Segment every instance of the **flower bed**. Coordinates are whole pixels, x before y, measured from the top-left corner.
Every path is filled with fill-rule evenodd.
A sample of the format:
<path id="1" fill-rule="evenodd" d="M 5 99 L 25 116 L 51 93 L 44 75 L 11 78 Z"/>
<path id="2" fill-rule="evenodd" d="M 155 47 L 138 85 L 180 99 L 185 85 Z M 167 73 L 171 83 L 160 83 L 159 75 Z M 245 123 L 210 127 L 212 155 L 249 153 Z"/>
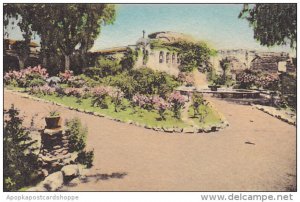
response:
<path id="1" fill-rule="evenodd" d="M 148 88 L 139 89 L 136 93 L 130 96 L 122 91 L 121 88 L 105 83 L 93 81 L 91 86 L 88 79 L 85 75 L 74 76 L 72 72 L 68 71 L 59 74 L 59 82 L 54 84 L 46 83 L 48 76 L 47 71 L 40 66 L 29 68 L 19 71 L 5 73 L 4 80 L 6 87 L 13 88 L 17 87 L 19 90 L 23 90 L 33 96 L 59 104 L 64 105 L 72 109 L 76 109 L 79 111 L 87 112 L 92 114 L 96 113 L 119 121 L 132 123 L 157 130 L 161 130 L 169 132 L 182 132 L 184 128 L 193 126 L 193 131 L 198 132 L 207 126 L 205 120 L 201 126 L 197 123 L 192 125 L 182 118 L 181 114 L 187 101 L 185 97 L 178 92 L 171 89 L 162 94 L 158 89 L 149 90 Z M 215 118 L 213 124 L 218 125 L 220 122 L 220 118 Z M 211 110 L 207 112 L 213 116 L 219 116 Z M 145 76 L 144 72 L 140 72 L 139 76 Z M 154 78 L 161 79 L 165 77 L 162 77 Z M 141 94 L 142 91 L 146 94 Z"/>
<path id="2" fill-rule="evenodd" d="M 79 112 L 91 114 L 96 116 L 105 117 L 110 119 L 135 125 L 149 129 L 166 132 L 180 132 L 190 133 L 209 132 L 213 132 L 222 128 L 226 127 L 227 124 L 222 120 L 218 114 L 214 109 L 210 108 L 211 115 L 209 115 L 208 122 L 203 124 L 196 124 L 193 128 L 186 123 L 180 119 L 174 117 L 174 113 L 168 109 L 164 110 L 164 115 L 165 119 L 161 119 L 160 113 L 157 107 L 162 107 L 158 106 L 150 110 L 145 109 L 138 106 L 133 106 L 131 101 L 124 98 L 122 99 L 122 103 L 119 111 L 116 112 L 115 109 L 114 103 L 108 99 L 108 104 L 107 108 L 92 106 L 92 97 L 81 98 L 81 102 L 76 101 L 79 99 L 74 96 L 59 96 L 55 93 L 56 94 L 47 94 L 39 97 L 39 96 L 26 95 L 26 97 L 39 101 L 53 103 L 70 109 L 79 111 Z M 158 98 L 156 97 L 154 100 Z"/>

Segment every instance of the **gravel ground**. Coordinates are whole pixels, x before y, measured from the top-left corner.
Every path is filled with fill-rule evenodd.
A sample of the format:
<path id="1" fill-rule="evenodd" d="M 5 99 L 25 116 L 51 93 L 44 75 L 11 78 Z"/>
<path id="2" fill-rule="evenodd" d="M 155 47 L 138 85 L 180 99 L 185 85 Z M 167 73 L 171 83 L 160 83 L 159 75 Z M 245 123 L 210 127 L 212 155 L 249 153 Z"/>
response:
<path id="1" fill-rule="evenodd" d="M 229 122 L 230 126 L 223 130 L 214 133 L 202 134 L 173 134 L 158 132 L 74 111 L 59 107 L 63 118 L 69 118 L 77 116 L 88 126 L 89 132 L 87 143 L 89 148 L 94 148 L 95 152 L 94 166 L 91 170 L 87 179 L 72 186 L 66 186 L 61 190 L 70 191 L 284 191 L 296 188 L 296 127 L 283 122 L 250 106 L 240 105 L 235 104 L 213 98 L 208 98 Z M 51 104 L 30 100 L 6 91 L 4 91 L 4 108 L 8 108 L 13 103 L 21 110 L 25 120 L 25 125 L 29 125 L 32 116 L 34 116 L 35 126 L 42 128 L 44 124 L 43 117 L 48 114 Z"/>

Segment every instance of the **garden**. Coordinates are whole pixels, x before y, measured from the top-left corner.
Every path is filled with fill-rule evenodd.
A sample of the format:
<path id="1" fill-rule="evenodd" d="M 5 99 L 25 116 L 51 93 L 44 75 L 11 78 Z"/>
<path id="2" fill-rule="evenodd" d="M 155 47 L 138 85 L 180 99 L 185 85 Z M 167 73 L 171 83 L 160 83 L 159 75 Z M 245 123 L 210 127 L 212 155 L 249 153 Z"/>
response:
<path id="1" fill-rule="evenodd" d="M 49 77 L 46 69 L 39 66 L 26 68 L 19 71 L 11 71 L 4 74 L 4 84 L 7 89 L 17 90 L 45 100 L 60 104 L 79 110 L 97 114 L 115 119 L 119 121 L 130 123 L 146 127 L 159 129 L 176 129 L 179 133 L 184 128 L 191 127 L 205 128 L 223 123 L 217 112 L 202 99 L 194 108 L 188 105 L 188 118 L 193 119 L 193 125 L 191 126 L 191 122 L 187 122 L 182 119 L 182 113 L 186 105 L 188 98 L 179 93 L 176 88 L 184 83 L 189 84 L 191 79 L 187 76 L 179 75 L 179 79 L 165 73 L 154 71 L 148 68 L 134 69 L 130 69 L 124 68 L 124 59 L 120 61 L 113 60 L 101 57 L 96 66 L 85 70 L 84 74 L 74 75 L 72 71 L 66 71 L 56 76 Z M 193 110 L 199 113 L 191 114 Z M 199 112 L 204 112 L 200 117 Z M 193 100 L 194 106 L 196 101 Z"/>

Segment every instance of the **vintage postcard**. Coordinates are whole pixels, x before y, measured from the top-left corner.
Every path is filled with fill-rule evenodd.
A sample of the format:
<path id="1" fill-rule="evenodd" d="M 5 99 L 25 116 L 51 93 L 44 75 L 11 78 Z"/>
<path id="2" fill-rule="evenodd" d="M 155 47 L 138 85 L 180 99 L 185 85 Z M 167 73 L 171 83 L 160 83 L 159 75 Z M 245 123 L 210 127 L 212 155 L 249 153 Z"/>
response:
<path id="1" fill-rule="evenodd" d="M 217 192 L 226 191 L 237 192 L 250 191 L 297 192 L 296 165 L 297 60 L 296 56 L 297 34 L 297 3 L 265 4 L 173 4 L 47 3 L 3 3 L 3 87 L 4 102 L 3 129 L 3 191 L 59 192 L 106 191 L 178 191 Z"/>

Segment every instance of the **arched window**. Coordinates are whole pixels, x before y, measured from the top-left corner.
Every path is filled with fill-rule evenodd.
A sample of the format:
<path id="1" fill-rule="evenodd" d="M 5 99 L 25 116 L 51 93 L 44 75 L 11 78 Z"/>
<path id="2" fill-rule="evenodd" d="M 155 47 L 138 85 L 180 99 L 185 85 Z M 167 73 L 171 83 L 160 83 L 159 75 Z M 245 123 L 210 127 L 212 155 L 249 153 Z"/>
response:
<path id="1" fill-rule="evenodd" d="M 169 63 L 170 61 L 170 55 L 169 51 L 166 55 L 166 63 Z"/>
<path id="2" fill-rule="evenodd" d="M 175 53 L 173 53 L 172 56 L 172 63 L 174 64 L 176 62 L 175 59 Z"/>
<path id="3" fill-rule="evenodd" d="M 159 63 L 163 63 L 164 61 L 164 52 L 162 51 L 160 51 L 159 58 Z"/>
<path id="4" fill-rule="evenodd" d="M 179 65 L 180 61 L 180 54 L 178 52 L 177 57 L 177 62 Z"/>

